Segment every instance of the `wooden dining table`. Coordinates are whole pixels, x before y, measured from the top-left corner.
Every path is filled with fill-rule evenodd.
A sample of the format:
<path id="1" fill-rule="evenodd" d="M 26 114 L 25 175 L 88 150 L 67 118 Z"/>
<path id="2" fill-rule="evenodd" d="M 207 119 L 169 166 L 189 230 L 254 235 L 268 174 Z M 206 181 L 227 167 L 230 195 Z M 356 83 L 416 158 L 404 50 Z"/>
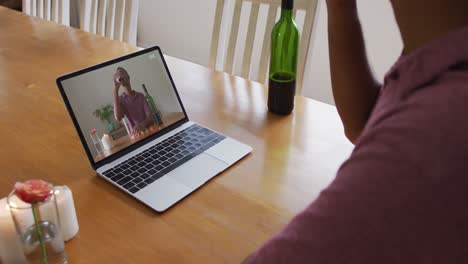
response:
<path id="1" fill-rule="evenodd" d="M 3 140 L 0 149 L 0 198 L 9 194 L 15 182 L 35 178 L 43 179 L 57 185 L 67 185 L 73 192 L 80 229 L 76 237 L 65 244 L 69 263 L 239 263 L 281 229 L 298 213 L 311 203 L 333 180 L 340 165 L 351 153 L 353 146 L 346 139 L 335 107 L 297 95 L 294 112 L 287 116 L 277 116 L 267 111 L 267 86 L 211 69 L 180 59 L 164 55 L 190 119 L 252 146 L 252 153 L 165 212 L 157 213 L 96 175 L 88 160 L 54 81 L 58 76 L 138 50 L 135 46 L 108 39 L 76 29 L 33 18 L 19 12 L 0 7 L 0 136 Z"/>

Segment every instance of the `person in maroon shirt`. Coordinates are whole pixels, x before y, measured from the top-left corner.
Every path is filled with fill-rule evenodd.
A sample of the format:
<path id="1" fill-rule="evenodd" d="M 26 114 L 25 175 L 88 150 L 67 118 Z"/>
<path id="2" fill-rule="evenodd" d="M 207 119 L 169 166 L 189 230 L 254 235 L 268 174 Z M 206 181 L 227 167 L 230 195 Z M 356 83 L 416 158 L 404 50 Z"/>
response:
<path id="1" fill-rule="evenodd" d="M 320 195 L 317 199 L 291 221 L 287 226 L 247 259 L 244 263 L 312 263 L 317 264 L 360 263 L 398 263 L 425 264 L 430 263 L 457 264 L 468 263 L 468 0 L 395 0 L 391 1 L 404 44 L 403 54 L 386 76 L 382 85 L 378 84 L 371 73 L 365 54 L 365 47 L 356 9 L 356 0 L 327 0 L 330 56 L 333 92 L 338 111 L 345 127 L 345 134 L 356 146 L 351 156 L 341 167 L 335 179 Z"/>
<path id="2" fill-rule="evenodd" d="M 123 67 L 118 67 L 113 76 L 114 88 L 114 115 L 116 120 L 120 122 L 124 116 L 126 117 L 129 122 L 131 131 L 133 136 L 138 136 L 153 124 L 155 123 L 152 117 L 150 108 L 143 94 L 132 89 L 128 72 Z M 119 90 L 123 87 L 124 92 L 119 96 Z"/>

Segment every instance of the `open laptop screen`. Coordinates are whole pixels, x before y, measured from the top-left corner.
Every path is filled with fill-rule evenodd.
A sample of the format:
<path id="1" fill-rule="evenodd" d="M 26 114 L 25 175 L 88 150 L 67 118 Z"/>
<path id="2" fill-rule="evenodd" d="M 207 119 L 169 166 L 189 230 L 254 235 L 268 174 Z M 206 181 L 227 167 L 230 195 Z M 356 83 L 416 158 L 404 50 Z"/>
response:
<path id="1" fill-rule="evenodd" d="M 186 118 L 185 112 L 167 70 L 160 51 L 157 47 L 102 64 L 62 77 L 57 81 L 79 133 L 88 154 L 95 164 L 137 143 L 141 143 L 175 123 Z"/>

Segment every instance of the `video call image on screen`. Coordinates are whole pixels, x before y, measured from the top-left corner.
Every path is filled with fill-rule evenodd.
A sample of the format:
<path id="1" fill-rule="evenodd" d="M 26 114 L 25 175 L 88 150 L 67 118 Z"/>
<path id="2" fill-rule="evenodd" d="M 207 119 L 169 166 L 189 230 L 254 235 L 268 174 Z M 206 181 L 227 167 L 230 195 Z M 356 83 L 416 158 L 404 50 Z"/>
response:
<path id="1" fill-rule="evenodd" d="M 62 85 L 86 141 L 88 147 L 96 162 L 101 160 L 154 133 L 184 118 L 184 114 L 158 51 L 154 51 L 120 62 L 62 81 Z"/>

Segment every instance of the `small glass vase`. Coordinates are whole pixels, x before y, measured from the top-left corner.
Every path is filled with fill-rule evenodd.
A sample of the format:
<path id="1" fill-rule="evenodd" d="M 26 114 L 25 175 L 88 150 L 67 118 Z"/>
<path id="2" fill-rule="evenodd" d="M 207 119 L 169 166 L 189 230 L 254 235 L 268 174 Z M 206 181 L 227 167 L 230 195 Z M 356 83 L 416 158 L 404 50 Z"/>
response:
<path id="1" fill-rule="evenodd" d="M 15 225 L 17 234 L 23 247 L 24 253 L 28 263 L 41 264 L 45 264 L 68 263 L 66 258 L 64 241 L 60 229 L 60 221 L 58 215 L 58 211 L 54 188 L 49 197 L 43 202 L 32 204 L 25 203 L 13 191 L 9 194 L 7 202 L 9 206 Z"/>

